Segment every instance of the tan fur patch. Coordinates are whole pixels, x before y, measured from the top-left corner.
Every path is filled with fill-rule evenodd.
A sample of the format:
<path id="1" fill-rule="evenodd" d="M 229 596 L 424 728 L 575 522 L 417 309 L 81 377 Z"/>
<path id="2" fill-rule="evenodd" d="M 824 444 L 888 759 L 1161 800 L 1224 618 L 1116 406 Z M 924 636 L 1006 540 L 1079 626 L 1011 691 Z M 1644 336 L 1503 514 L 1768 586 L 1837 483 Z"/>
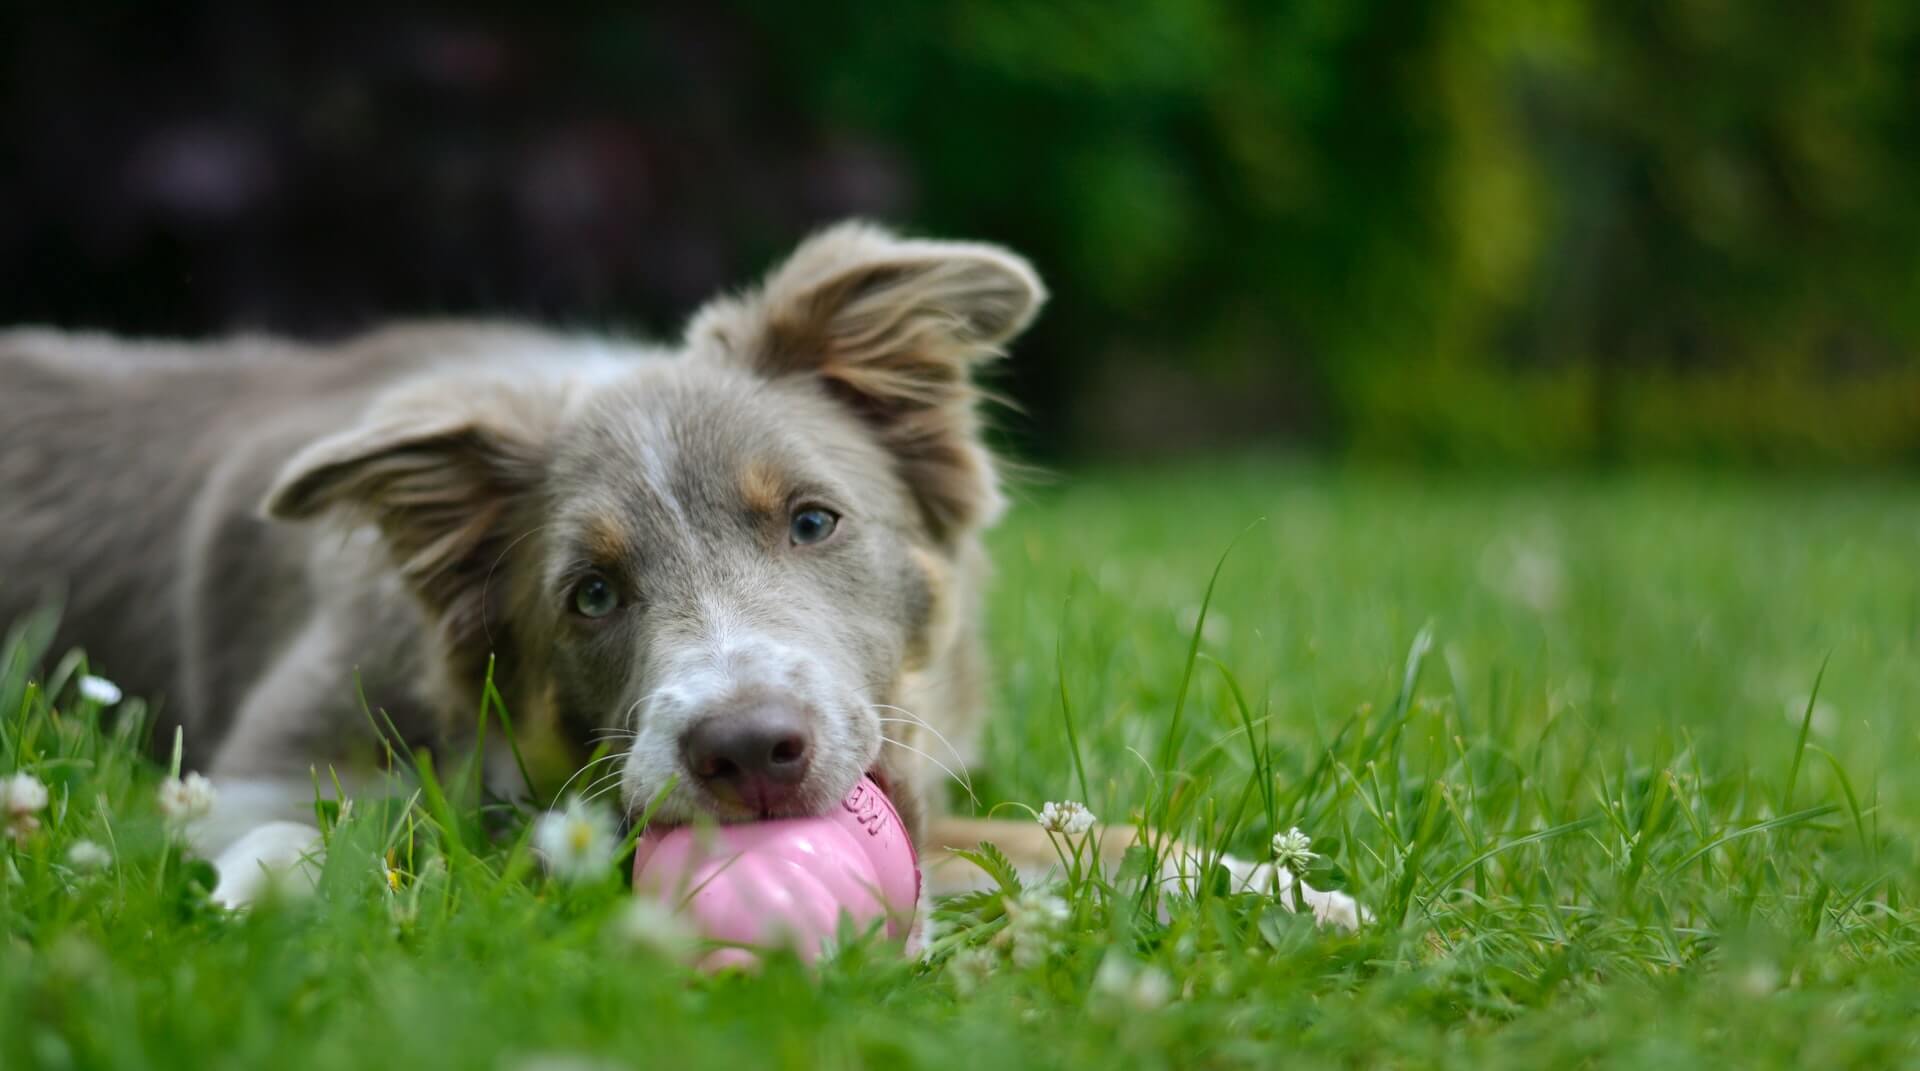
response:
<path id="1" fill-rule="evenodd" d="M 777 471 L 764 461 L 757 460 L 747 463 L 739 475 L 739 486 L 741 495 L 748 508 L 756 513 L 770 515 L 779 513 L 785 505 L 786 490 L 784 482 Z"/>
<path id="2" fill-rule="evenodd" d="M 616 514 L 608 512 L 594 514 L 582 533 L 582 543 L 593 561 L 607 563 L 616 562 L 633 552 L 634 533 Z"/>

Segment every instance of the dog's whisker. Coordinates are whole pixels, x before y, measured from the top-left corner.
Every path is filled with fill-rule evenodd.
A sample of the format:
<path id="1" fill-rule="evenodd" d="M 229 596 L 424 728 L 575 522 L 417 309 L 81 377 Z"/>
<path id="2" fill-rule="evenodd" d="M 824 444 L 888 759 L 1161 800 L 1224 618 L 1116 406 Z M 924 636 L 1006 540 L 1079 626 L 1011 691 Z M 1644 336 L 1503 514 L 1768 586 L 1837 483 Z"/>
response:
<path id="1" fill-rule="evenodd" d="M 869 709 L 893 711 L 903 715 L 906 720 L 925 729 L 938 740 L 961 767 L 971 776 L 970 770 L 964 757 L 946 735 L 925 719 L 905 708 L 890 704 L 867 704 Z M 890 719 L 882 717 L 878 720 L 884 723 L 898 721 L 902 719 Z"/>
<path id="2" fill-rule="evenodd" d="M 633 723 L 641 707 L 668 689 L 668 685 L 653 690 L 637 699 L 626 709 L 621 718 L 623 722 Z M 631 730 L 637 735 L 637 727 Z"/>
<path id="3" fill-rule="evenodd" d="M 625 771 L 617 771 L 602 777 L 596 781 L 583 793 L 582 801 L 589 803 L 614 790 L 618 785 L 619 780 L 623 777 Z"/>
<path id="4" fill-rule="evenodd" d="M 618 770 L 614 771 L 592 782 L 581 795 L 585 798 L 592 798 L 599 794 L 603 786 L 618 780 L 625 773 Z"/>
<path id="5" fill-rule="evenodd" d="M 980 806 L 980 802 L 971 785 L 969 779 L 962 778 L 938 759 L 915 747 L 882 734 L 881 739 L 883 743 L 892 745 L 920 756 L 946 773 L 949 778 L 962 787 L 976 808 Z"/>
<path id="6" fill-rule="evenodd" d="M 923 720 L 917 719 L 878 717 L 877 721 L 882 724 L 903 724 L 917 726 L 926 730 L 943 745 L 970 781 L 971 772 L 967 762 L 945 735 Z"/>
<path id="7" fill-rule="evenodd" d="M 625 757 L 625 752 L 615 751 L 591 760 L 584 764 L 564 782 L 558 791 L 552 796 L 555 801 L 563 799 L 567 788 L 589 770 L 600 764 Z"/>
<path id="8" fill-rule="evenodd" d="M 556 801 L 566 797 L 566 790 L 585 773 L 605 762 L 610 762 L 616 758 L 622 758 L 621 752 L 610 752 L 590 762 L 578 770 L 574 770 L 574 775 L 565 780 L 558 792 L 552 794 Z"/>
<path id="9" fill-rule="evenodd" d="M 598 742 L 610 739 L 635 739 L 639 734 L 637 730 L 621 728 L 606 728 L 595 731 L 589 735 L 589 742 Z"/>
<path id="10" fill-rule="evenodd" d="M 582 794 L 591 799 L 591 793 L 604 784 L 624 776 L 624 771 L 615 771 L 599 777 L 592 782 Z"/>

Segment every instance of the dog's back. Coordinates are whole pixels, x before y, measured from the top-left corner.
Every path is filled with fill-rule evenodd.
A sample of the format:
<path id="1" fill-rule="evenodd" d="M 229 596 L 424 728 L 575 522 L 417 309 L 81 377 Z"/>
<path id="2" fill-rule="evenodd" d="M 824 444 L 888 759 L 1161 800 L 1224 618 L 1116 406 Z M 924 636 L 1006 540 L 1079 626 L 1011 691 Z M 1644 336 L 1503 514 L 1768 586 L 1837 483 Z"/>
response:
<path id="1" fill-rule="evenodd" d="M 10 621 L 39 604 L 56 604 L 63 615 L 59 643 L 85 643 L 93 662 L 139 694 L 161 697 L 178 713 L 186 709 L 184 602 L 192 516 L 218 474 L 249 466 L 234 438 L 242 422 L 269 429 L 275 422 L 263 384 L 277 377 L 305 375 L 310 356 L 289 346 L 252 339 L 194 346 L 116 340 L 103 336 L 25 329 L 0 334 L 0 395 L 9 399 L 0 431 L 0 501 L 6 504 L 0 531 L 0 620 Z M 271 565 L 246 552 L 227 560 L 235 587 L 270 584 Z"/>
<path id="2" fill-rule="evenodd" d="M 249 336 L 199 343 L 150 342 L 40 329 L 0 331 L 0 396 L 9 399 L 0 429 L 0 620 L 9 622 L 42 605 L 60 609 L 57 649 L 81 644 L 94 664 L 134 693 L 159 699 L 165 724 L 190 724 L 194 744 L 212 747 L 236 703 L 244 673 L 222 669 L 257 666 L 286 635 L 300 612 L 302 548 L 297 540 L 266 538 L 255 508 L 275 472 L 296 449 L 352 415 L 397 363 L 359 349 L 332 350 Z"/>

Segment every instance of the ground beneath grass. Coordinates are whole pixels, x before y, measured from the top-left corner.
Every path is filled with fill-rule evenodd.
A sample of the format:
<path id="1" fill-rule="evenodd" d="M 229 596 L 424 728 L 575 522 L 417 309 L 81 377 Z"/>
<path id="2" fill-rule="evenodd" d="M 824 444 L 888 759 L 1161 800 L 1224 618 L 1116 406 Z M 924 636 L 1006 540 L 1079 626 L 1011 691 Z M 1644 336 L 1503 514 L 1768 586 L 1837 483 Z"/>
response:
<path id="1" fill-rule="evenodd" d="M 632 924 L 618 883 L 565 887 L 544 878 L 517 829 L 491 839 L 460 804 L 361 801 L 335 828 L 320 896 L 232 917 L 204 902 L 205 867 L 181 856 L 153 805 L 159 776 L 78 692 L 71 661 L 28 675 L 18 642 L 0 674 L 0 775 L 25 768 L 52 788 L 37 831 L 0 843 L 0 1067 L 399 1068 L 1447 1065 L 1912 1066 L 1920 1061 L 1920 916 L 1914 908 L 1920 785 L 1920 486 L 1868 479 L 1764 479 L 1685 474 L 1577 478 L 1383 475 L 1251 461 L 1146 472 L 1085 473 L 1029 490 L 994 541 L 1000 567 L 991 619 L 999 719 L 970 778 L 981 805 L 1082 798 L 1106 820 L 1150 819 L 1251 858 L 1296 825 L 1320 853 L 1309 880 L 1353 891 L 1377 917 L 1358 935 L 1320 933 L 1263 895 L 1156 896 L 1128 874 L 1062 888 L 1068 917 L 1013 962 L 1004 897 L 948 905 L 937 957 L 909 963 L 860 941 L 818 970 L 776 960 L 757 976 L 700 977 Z M 72 854 L 83 838 L 107 849 L 104 868 Z M 1203 625 L 1209 575 L 1226 554 Z"/>

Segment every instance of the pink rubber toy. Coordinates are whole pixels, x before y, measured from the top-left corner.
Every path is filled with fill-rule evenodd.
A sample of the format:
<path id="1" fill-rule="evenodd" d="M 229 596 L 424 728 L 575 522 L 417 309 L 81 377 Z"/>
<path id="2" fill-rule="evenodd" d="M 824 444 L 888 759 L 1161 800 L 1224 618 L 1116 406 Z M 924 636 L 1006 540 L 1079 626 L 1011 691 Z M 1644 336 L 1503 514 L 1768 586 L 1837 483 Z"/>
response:
<path id="1" fill-rule="evenodd" d="M 890 800 L 871 779 L 863 777 L 841 804 L 820 817 L 772 820 L 702 829 L 682 827 L 644 834 L 636 850 L 634 884 L 637 895 L 652 896 L 684 912 L 704 937 L 738 947 L 719 949 L 704 962 L 710 968 L 752 964 L 756 959 L 747 947 L 789 946 L 811 962 L 838 932 L 843 914 L 860 933 L 884 918 L 886 934 L 896 940 L 911 941 L 920 889 L 920 875 L 915 848 Z"/>

